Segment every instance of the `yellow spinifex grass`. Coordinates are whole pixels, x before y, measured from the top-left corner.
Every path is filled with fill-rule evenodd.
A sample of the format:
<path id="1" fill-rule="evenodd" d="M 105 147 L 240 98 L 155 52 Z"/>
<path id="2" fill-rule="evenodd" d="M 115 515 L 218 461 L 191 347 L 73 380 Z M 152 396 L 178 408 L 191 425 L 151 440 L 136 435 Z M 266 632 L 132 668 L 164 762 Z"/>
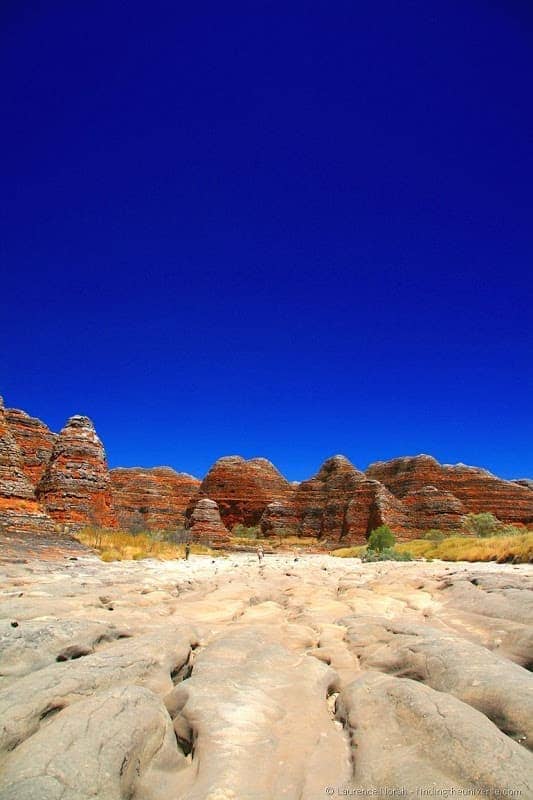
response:
<path id="1" fill-rule="evenodd" d="M 518 563 L 533 563 L 533 531 L 529 530 L 522 533 L 510 535 L 501 535 L 484 538 L 464 536 L 451 536 L 441 541 L 433 541 L 421 539 L 396 544 L 395 549 L 401 552 L 409 552 L 415 558 L 437 559 L 447 561 L 460 561 L 479 562 L 495 561 L 500 563 L 511 561 Z M 332 555 L 345 558 L 350 557 L 360 557 L 365 550 L 364 546 L 348 548 L 341 548 L 332 552 Z"/>
<path id="2" fill-rule="evenodd" d="M 317 542 L 315 537 L 300 537 L 296 535 L 279 538 L 274 534 L 261 538 L 235 536 L 231 536 L 229 541 L 231 546 L 237 548 L 248 547 L 252 549 L 260 546 L 269 550 L 287 550 L 302 548 L 316 549 Z"/>
<path id="3" fill-rule="evenodd" d="M 84 544 L 94 549 L 99 553 L 102 560 L 107 562 L 119 560 L 140 560 L 146 558 L 153 558 L 161 560 L 168 560 L 184 558 L 185 554 L 185 544 L 176 544 L 166 541 L 157 539 L 147 534 L 142 533 L 134 535 L 124 531 L 110 530 L 88 527 L 74 534 L 76 538 Z M 209 548 L 200 544 L 190 543 L 190 552 L 194 554 L 214 555 L 213 551 Z"/>

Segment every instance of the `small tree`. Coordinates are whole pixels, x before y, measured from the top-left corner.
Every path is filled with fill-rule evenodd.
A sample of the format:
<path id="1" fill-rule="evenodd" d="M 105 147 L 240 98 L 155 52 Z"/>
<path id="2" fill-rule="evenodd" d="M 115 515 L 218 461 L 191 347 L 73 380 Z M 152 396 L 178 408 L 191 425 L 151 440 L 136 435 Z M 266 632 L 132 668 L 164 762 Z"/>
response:
<path id="1" fill-rule="evenodd" d="M 395 543 L 395 536 L 387 525 L 381 525 L 369 534 L 367 549 L 376 552 L 382 552 L 383 550 L 392 548 Z"/>
<path id="2" fill-rule="evenodd" d="M 470 513 L 464 516 L 462 522 L 463 529 L 465 533 L 479 537 L 484 538 L 496 535 L 501 528 L 502 524 L 492 513 L 486 512 L 482 513 Z"/>

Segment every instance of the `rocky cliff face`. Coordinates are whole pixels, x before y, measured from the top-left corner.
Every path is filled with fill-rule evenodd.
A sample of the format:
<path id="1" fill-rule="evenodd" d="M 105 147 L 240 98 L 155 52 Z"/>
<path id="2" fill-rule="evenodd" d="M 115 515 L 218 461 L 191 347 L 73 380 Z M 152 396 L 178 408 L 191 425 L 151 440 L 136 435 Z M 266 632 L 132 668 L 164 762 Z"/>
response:
<path id="1" fill-rule="evenodd" d="M 299 520 L 298 533 L 303 536 L 312 536 L 322 540 L 334 539 L 338 541 L 348 539 L 352 531 L 347 514 L 348 507 L 359 484 L 365 478 L 364 473 L 355 468 L 347 458 L 340 454 L 326 460 L 314 477 L 299 484 L 296 488 L 293 501 Z"/>
<path id="2" fill-rule="evenodd" d="M 76 415 L 70 418 L 56 439 L 50 460 L 37 488 L 37 495 L 50 516 L 60 525 L 78 526 L 88 523 L 106 527 L 117 527 L 116 515 L 112 506 L 111 485 L 104 448 L 96 433 L 93 423 L 88 417 Z"/>
<path id="3" fill-rule="evenodd" d="M 179 473 L 167 466 L 149 469 L 137 468 L 117 468 L 110 471 L 113 504 L 120 526 L 128 529 L 140 520 L 145 530 L 168 530 L 183 526 L 185 522 L 185 511 L 198 492 L 200 480 L 185 473 Z"/>
<path id="4" fill-rule="evenodd" d="M 291 485 L 266 458 L 254 458 L 246 460 L 238 455 L 220 458 L 211 468 L 199 487 L 199 495 L 214 500 L 218 505 L 222 519 L 226 527 L 230 530 L 236 523 L 251 526 L 259 524 L 263 513 L 268 504 L 275 501 L 282 502 L 289 500 L 293 492 Z M 190 505 L 189 513 L 193 510 Z"/>
<path id="5" fill-rule="evenodd" d="M 8 414 L 4 408 L 3 401 L 0 397 L 0 527 L 7 532 L 30 532 L 36 530 L 44 532 L 53 532 L 55 527 L 52 521 L 36 500 L 34 487 L 25 470 L 25 462 L 23 453 L 8 422 Z"/>
<path id="6" fill-rule="evenodd" d="M 27 477 L 33 486 L 37 485 L 43 474 L 50 460 L 57 434 L 53 433 L 41 420 L 30 416 L 22 410 L 16 409 L 5 409 L 5 415 L 7 424 L 22 454 L 22 467 Z"/>
<path id="7" fill-rule="evenodd" d="M 388 462 L 378 462 L 370 466 L 367 470 L 368 477 L 378 480 L 383 484 L 397 497 L 405 500 L 412 508 L 417 504 L 412 501 L 413 494 L 420 500 L 419 492 L 433 486 L 442 494 L 448 511 L 438 510 L 435 516 L 435 524 L 430 527 L 437 527 L 440 516 L 453 526 L 453 515 L 461 512 L 491 512 L 503 521 L 511 523 L 533 523 L 533 500 L 530 489 L 513 481 L 508 481 L 498 478 L 485 470 L 460 464 L 454 465 L 442 465 L 431 456 L 420 455 L 418 456 L 394 459 Z M 454 504 L 454 497 L 460 502 Z"/>

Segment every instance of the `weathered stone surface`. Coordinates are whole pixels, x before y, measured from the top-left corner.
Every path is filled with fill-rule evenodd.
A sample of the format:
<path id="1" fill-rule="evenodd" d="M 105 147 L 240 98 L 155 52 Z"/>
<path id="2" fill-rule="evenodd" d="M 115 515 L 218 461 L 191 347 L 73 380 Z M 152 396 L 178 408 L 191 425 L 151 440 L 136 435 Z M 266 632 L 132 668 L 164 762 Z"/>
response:
<path id="1" fill-rule="evenodd" d="M 110 624 L 85 620 L 58 619 L 46 621 L 28 621 L 21 625 L 14 627 L 6 620 L 0 621 L 0 687 L 17 676 L 22 676 L 53 663 L 76 659 L 89 654 L 99 645 L 128 635 L 126 631 Z"/>
<path id="2" fill-rule="evenodd" d="M 178 750 L 170 718 L 160 698 L 148 689 L 137 686 L 125 686 L 100 693 L 65 709 L 46 726 L 21 744 L 9 758 L 0 778 L 0 796 L 5 800 L 71 800 L 123 800 L 134 797 L 150 800 L 176 800 L 176 776 L 187 763 L 184 755 Z"/>
<path id="3" fill-rule="evenodd" d="M 22 677 L 15 683 L 0 691 L 0 752 L 9 751 L 34 734 L 48 717 L 77 702 L 81 699 L 110 688 L 129 684 L 142 685 L 161 694 L 167 694 L 173 686 L 171 674 L 188 662 L 194 635 L 190 629 L 185 631 L 160 631 L 155 635 L 138 636 L 131 641 L 127 639 L 77 660 L 50 665 Z"/>
<path id="4" fill-rule="evenodd" d="M 401 677 L 411 678 L 424 683 L 439 691 L 450 694 L 482 712 L 504 732 L 533 749 L 533 687 L 530 672 L 477 645 L 451 634 L 426 625 L 375 618 L 344 620 L 348 630 L 347 640 L 351 649 L 355 652 L 364 668 L 375 669 Z"/>
<path id="5" fill-rule="evenodd" d="M 93 423 L 88 417 L 76 415 L 69 419 L 56 440 L 50 461 L 37 489 L 37 495 L 51 517 L 59 524 L 73 526 L 92 524 L 108 527 L 117 527 L 117 520 L 112 505 L 111 486 L 104 448 L 96 433 Z"/>
<path id="6" fill-rule="evenodd" d="M 516 663 L 532 664 L 533 574 L 530 565 L 411 563 L 362 564 L 356 559 L 336 559 L 326 555 L 266 555 L 262 565 L 252 555 L 236 554 L 229 557 L 192 556 L 190 560 L 103 563 L 93 556 L 57 560 L 25 559 L 0 565 L 0 618 L 8 632 L 8 668 L 20 658 L 25 675 L 10 674 L 0 694 L 0 797 L 4 800 L 90 799 L 120 800 L 318 800 L 330 786 L 335 794 L 362 788 L 387 797 L 393 787 L 413 789 L 398 796 L 416 800 L 420 784 L 442 797 L 452 788 L 488 787 L 490 796 L 533 797 L 533 754 L 528 750 L 533 676 Z M 94 653 L 56 663 L 70 630 L 72 647 L 95 647 Z M 128 631 L 130 638 L 114 639 L 117 631 Z M 109 638 L 98 641 L 100 626 Z"/>
<path id="7" fill-rule="evenodd" d="M 241 524 L 248 526 L 258 525 L 266 506 L 273 501 L 283 502 L 292 496 L 292 486 L 266 458 L 254 458 L 247 460 L 239 456 L 229 456 L 220 459 L 212 466 L 199 488 L 199 497 L 209 498 L 215 501 L 218 505 L 222 519 L 226 527 L 231 530 L 234 525 Z M 194 499 L 189 507 L 190 511 L 195 504 Z"/>
<path id="8" fill-rule="evenodd" d="M 45 531 L 25 530 L 16 525 L 17 516 L 11 514 L 11 524 L 16 526 L 16 530 L 0 531 L 0 564 L 27 559 L 38 559 L 44 561 L 62 559 L 75 559 L 81 556 L 86 556 L 93 553 L 91 549 L 77 541 L 73 536 L 55 531 Z M 46 517 L 48 526 L 53 524 L 50 518 Z"/>
<path id="9" fill-rule="evenodd" d="M 518 484 L 517 485 L 525 487 L 533 491 L 533 479 L 521 478 L 523 479 L 517 479 L 511 482 Z"/>
<path id="10" fill-rule="evenodd" d="M 52 521 L 36 500 L 34 487 L 25 471 L 24 457 L 8 422 L 2 399 L 0 397 L 0 525 L 4 532 L 53 532 L 55 527 Z"/>
<path id="11" fill-rule="evenodd" d="M 179 473 L 168 467 L 148 468 L 117 468 L 110 471 L 113 506 L 120 526 L 127 528 L 137 519 L 141 520 L 146 530 L 168 530 L 183 526 L 185 522 L 185 512 L 192 499 L 197 495 L 201 480 L 185 473 Z"/>
<path id="12" fill-rule="evenodd" d="M 336 714 L 348 728 L 356 755 L 351 786 L 370 790 L 383 785 L 399 792 L 407 790 L 410 797 L 422 796 L 421 789 L 443 788 L 467 789 L 473 792 L 482 788 L 494 796 L 504 796 L 511 788 L 525 798 L 533 786 L 533 761 L 525 750 L 502 733 L 482 714 L 451 696 L 408 679 L 401 679 L 374 672 L 365 672 L 341 692 L 337 702 Z"/>
<path id="13" fill-rule="evenodd" d="M 229 532 L 222 522 L 218 506 L 216 502 L 208 498 L 203 498 L 196 503 L 189 520 L 189 529 L 192 540 L 201 543 L 214 547 L 223 547 L 229 543 Z"/>
<path id="14" fill-rule="evenodd" d="M 182 699 L 176 706 L 183 706 L 176 721 L 178 730 L 189 731 L 189 737 L 196 742 L 195 755 L 199 770 L 194 772 L 194 784 L 190 786 L 192 775 L 184 773 L 181 789 L 187 791 L 187 800 L 204 800 L 208 798 L 237 798 L 244 800 L 267 800 L 281 798 L 321 797 L 325 786 L 344 782 L 350 772 L 348 746 L 339 728 L 334 725 L 328 713 L 326 696 L 335 686 L 336 674 L 312 657 L 302 657 L 266 640 L 250 627 L 213 643 L 196 658 L 191 678 L 176 689 Z"/>
<path id="15" fill-rule="evenodd" d="M 436 487 L 439 491 L 449 493 L 462 502 L 465 512 L 491 512 L 504 522 L 527 524 L 533 522 L 533 494 L 528 487 L 513 481 L 507 481 L 496 477 L 486 470 L 461 464 L 451 465 L 442 465 L 431 456 L 421 455 L 413 457 L 398 458 L 387 462 L 376 462 L 367 469 L 368 477 L 378 480 L 386 486 L 393 494 L 402 499 L 429 486 Z M 438 527 L 438 513 L 436 524 L 429 527 Z"/>
<path id="16" fill-rule="evenodd" d="M 30 416 L 24 411 L 17 409 L 5 409 L 6 421 L 22 454 L 22 467 L 32 486 L 36 487 L 50 460 L 54 444 L 57 438 L 57 434 L 53 433 L 43 422 L 36 418 Z"/>

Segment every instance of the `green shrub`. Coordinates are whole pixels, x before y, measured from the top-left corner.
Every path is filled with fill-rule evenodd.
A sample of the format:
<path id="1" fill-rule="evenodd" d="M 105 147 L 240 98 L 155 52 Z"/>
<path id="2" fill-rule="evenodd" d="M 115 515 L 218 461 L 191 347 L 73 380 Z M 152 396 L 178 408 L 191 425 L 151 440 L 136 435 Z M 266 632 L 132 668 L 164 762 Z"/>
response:
<path id="1" fill-rule="evenodd" d="M 413 557 L 410 552 L 406 551 L 401 552 L 392 548 L 385 548 L 380 551 L 367 549 L 367 550 L 362 556 L 362 561 L 366 563 L 371 563 L 385 561 L 412 561 Z"/>
<path id="2" fill-rule="evenodd" d="M 470 513 L 464 516 L 462 520 L 462 525 L 463 529 L 467 534 L 482 538 L 490 537 L 496 535 L 501 531 L 502 524 L 492 513 L 486 512 L 481 513 Z"/>
<path id="3" fill-rule="evenodd" d="M 394 545 L 396 540 L 394 535 L 388 526 L 382 525 L 372 531 L 369 536 L 367 548 L 371 551 L 381 552 L 386 549 L 391 549 Z"/>

